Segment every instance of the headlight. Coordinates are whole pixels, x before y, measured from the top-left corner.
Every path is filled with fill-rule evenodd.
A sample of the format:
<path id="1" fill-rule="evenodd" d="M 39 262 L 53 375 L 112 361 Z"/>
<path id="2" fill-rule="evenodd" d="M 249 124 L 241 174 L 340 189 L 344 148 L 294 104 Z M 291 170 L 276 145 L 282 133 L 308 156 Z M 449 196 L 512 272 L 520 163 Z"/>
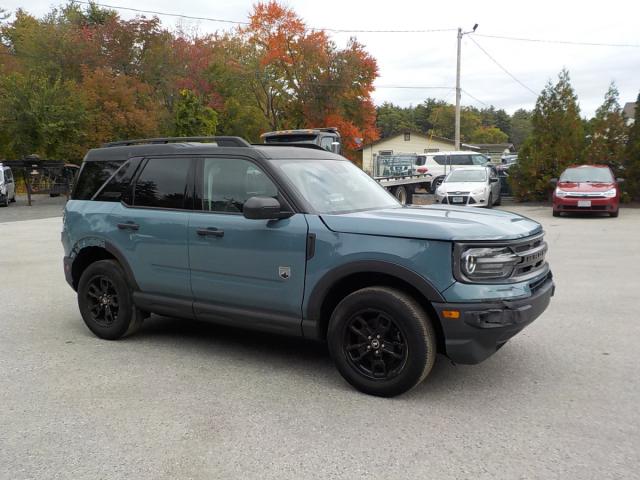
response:
<path id="1" fill-rule="evenodd" d="M 0 185 L 0 192 L 2 195 L 6 195 L 7 193 L 7 189 L 5 185 Z"/>
<path id="2" fill-rule="evenodd" d="M 603 196 L 608 198 L 612 198 L 616 196 L 617 193 L 616 188 L 613 188 L 603 193 Z"/>
<path id="3" fill-rule="evenodd" d="M 565 192 L 567 191 L 562 190 L 558 187 L 556 187 L 555 191 L 555 195 L 558 197 L 563 197 L 567 196 L 570 192 Z"/>
<path id="4" fill-rule="evenodd" d="M 460 260 L 460 269 L 462 274 L 470 280 L 496 280 L 510 278 L 514 267 L 521 259 L 509 249 L 510 248 L 468 248 L 462 252 Z"/>
<path id="5" fill-rule="evenodd" d="M 476 189 L 471 192 L 474 195 L 479 195 L 485 193 L 485 189 L 483 186 L 482 188 Z"/>

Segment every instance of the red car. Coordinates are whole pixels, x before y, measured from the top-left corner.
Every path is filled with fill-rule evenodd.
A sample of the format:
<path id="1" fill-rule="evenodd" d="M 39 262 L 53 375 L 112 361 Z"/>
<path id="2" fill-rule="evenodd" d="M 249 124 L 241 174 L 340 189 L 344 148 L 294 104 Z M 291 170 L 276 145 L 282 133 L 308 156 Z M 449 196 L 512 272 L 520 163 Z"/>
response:
<path id="1" fill-rule="evenodd" d="M 617 217 L 619 212 L 620 190 L 619 185 L 624 179 L 616 179 L 608 165 L 581 165 L 569 167 L 563 172 L 559 179 L 550 180 L 555 186 L 553 194 L 553 216 L 559 217 L 561 213 L 582 212 L 607 213 L 613 217 Z"/>

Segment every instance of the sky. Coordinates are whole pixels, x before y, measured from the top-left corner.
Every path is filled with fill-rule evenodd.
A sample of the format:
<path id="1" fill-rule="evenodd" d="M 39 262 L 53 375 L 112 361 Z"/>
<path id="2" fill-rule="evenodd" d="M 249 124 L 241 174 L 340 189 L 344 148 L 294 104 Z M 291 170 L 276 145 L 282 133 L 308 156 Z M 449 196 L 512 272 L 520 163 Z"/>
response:
<path id="1" fill-rule="evenodd" d="M 469 30 L 477 23 L 476 34 L 463 36 L 461 78 L 462 104 L 482 107 L 492 105 L 512 113 L 519 108 L 533 109 L 537 95 L 549 80 L 554 81 L 562 68 L 569 70 L 583 116 L 590 117 L 601 103 L 610 82 L 615 81 L 620 93 L 620 104 L 635 100 L 640 90 L 640 0 L 578 1 L 557 0 L 519 1 L 486 1 L 372 0 L 290 0 L 283 3 L 293 9 L 310 27 L 352 30 L 428 30 L 451 29 L 443 32 L 408 33 L 329 33 L 332 40 L 341 48 L 353 35 L 377 60 L 380 74 L 373 97 L 377 105 L 388 101 L 402 106 L 417 105 L 430 96 L 454 103 L 455 91 L 457 27 Z M 254 2 L 243 0 L 185 0 L 178 2 L 167 0 L 138 0 L 134 3 L 118 0 L 103 0 L 106 5 L 245 22 Z M 204 33 L 232 29 L 233 25 L 203 20 L 194 21 L 159 15 L 164 25 Z M 20 8 L 41 17 L 53 6 L 63 3 L 31 0 L 4 0 L 2 7 L 10 11 Z M 614 44 L 631 44 L 637 47 L 618 47 L 553 43 L 548 40 Z M 544 42 L 528 42 L 487 37 L 482 35 L 503 36 L 544 40 Z M 135 16 L 134 12 L 119 10 L 123 19 Z M 412 87 L 446 87 L 442 88 L 416 88 Z"/>

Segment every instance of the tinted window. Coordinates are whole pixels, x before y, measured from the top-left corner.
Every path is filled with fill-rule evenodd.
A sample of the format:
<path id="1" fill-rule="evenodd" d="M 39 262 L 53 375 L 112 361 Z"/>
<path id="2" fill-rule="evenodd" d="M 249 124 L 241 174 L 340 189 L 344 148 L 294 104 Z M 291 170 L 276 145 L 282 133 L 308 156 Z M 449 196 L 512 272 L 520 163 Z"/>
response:
<path id="1" fill-rule="evenodd" d="M 433 157 L 433 159 L 437 164 L 441 165 L 445 165 L 447 161 L 447 156 L 443 155 L 437 155 Z"/>
<path id="2" fill-rule="evenodd" d="M 472 160 L 470 155 L 451 155 L 450 158 L 450 164 L 453 165 L 473 165 Z"/>
<path id="3" fill-rule="evenodd" d="M 482 155 L 474 155 L 470 157 L 472 157 L 472 161 L 473 165 L 485 165 L 489 160 L 488 158 Z"/>
<path id="4" fill-rule="evenodd" d="M 203 163 L 202 210 L 209 211 L 236 213 L 242 213 L 243 206 L 248 198 L 255 196 L 277 197 L 278 192 L 276 187 L 262 170 L 247 160 L 239 159 L 206 158 Z"/>
<path id="5" fill-rule="evenodd" d="M 124 160 L 120 161 L 99 161 L 85 162 L 82 167 L 72 198 L 79 200 L 90 200 L 100 188 L 124 162 Z"/>
<path id="6" fill-rule="evenodd" d="M 12 183 L 13 181 L 12 171 L 10 169 L 6 169 L 4 173 L 5 181 L 7 183 Z"/>
<path id="7" fill-rule="evenodd" d="M 140 206 L 164 208 L 183 208 L 187 187 L 187 175 L 191 161 L 187 158 L 156 158 L 148 160 L 136 182 L 133 202 L 135 206 Z"/>
<path id="8" fill-rule="evenodd" d="M 108 182 L 99 192 L 95 197 L 94 200 L 101 201 L 118 201 L 123 200 L 127 203 L 130 203 L 130 198 L 122 198 L 128 187 L 135 172 L 141 161 L 140 159 L 131 159 L 124 164 L 119 168 Z"/>

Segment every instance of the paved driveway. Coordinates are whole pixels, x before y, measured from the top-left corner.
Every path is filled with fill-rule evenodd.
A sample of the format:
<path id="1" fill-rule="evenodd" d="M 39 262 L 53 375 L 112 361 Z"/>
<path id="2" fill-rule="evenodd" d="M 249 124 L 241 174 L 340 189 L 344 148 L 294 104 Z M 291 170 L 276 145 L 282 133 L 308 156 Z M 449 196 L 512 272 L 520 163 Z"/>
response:
<path id="1" fill-rule="evenodd" d="M 455 366 L 441 357 L 427 381 L 406 395 L 391 400 L 369 397 L 352 390 L 334 370 L 324 345 L 153 316 L 136 337 L 116 342 L 98 340 L 83 326 L 72 290 L 64 283 L 61 265 L 60 217 L 0 224 L 0 479 L 300 479 L 357 478 L 386 479 L 637 479 L 640 465 L 640 315 L 638 311 L 640 210 L 622 210 L 620 218 L 552 218 L 550 208 L 513 206 L 509 208 L 541 221 L 546 229 L 558 292 L 547 312 L 488 361 L 476 366 Z"/>

